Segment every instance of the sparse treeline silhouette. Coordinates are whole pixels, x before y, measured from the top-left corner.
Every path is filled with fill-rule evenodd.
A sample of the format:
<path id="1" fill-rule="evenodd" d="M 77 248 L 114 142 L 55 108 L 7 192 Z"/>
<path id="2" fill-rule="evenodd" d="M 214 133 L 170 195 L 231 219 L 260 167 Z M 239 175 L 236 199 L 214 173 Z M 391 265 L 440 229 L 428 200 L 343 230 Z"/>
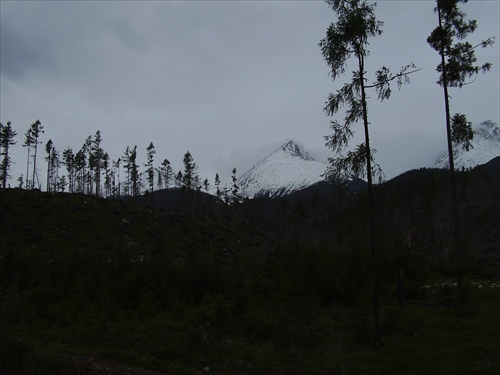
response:
<path id="1" fill-rule="evenodd" d="M 146 156 L 145 170 L 141 172 L 137 161 L 139 151 L 137 146 L 126 146 L 123 155 L 113 160 L 101 146 L 103 139 L 99 129 L 95 134 L 86 138 L 80 149 L 75 152 L 70 146 L 61 153 L 50 137 L 45 144 L 46 177 L 45 188 L 46 192 L 59 192 L 80 193 L 108 198 L 118 198 L 124 196 L 135 197 L 143 193 L 152 193 L 156 190 L 176 188 L 186 192 L 203 191 L 209 193 L 210 183 L 208 178 L 200 179 L 198 168 L 189 150 L 183 156 L 183 170 L 173 171 L 170 161 L 166 158 L 157 166 L 155 159 L 156 149 L 152 141 L 145 150 Z M 29 190 L 37 188 L 42 190 L 41 171 L 42 166 L 37 164 L 38 146 L 43 143 L 41 136 L 46 131 L 40 120 L 36 120 L 26 132 L 23 147 L 27 148 L 26 174 L 18 177 L 17 187 Z M 8 180 L 11 176 L 10 169 L 12 164 L 11 155 L 11 147 L 17 143 L 15 139 L 17 133 L 9 120 L 5 125 L 0 122 L 0 153 L 2 157 L 0 174 L 0 183 L 3 188 L 9 187 Z M 227 204 L 233 204 L 241 201 L 236 175 L 236 167 L 232 171 L 232 187 L 219 190 L 220 179 L 217 172 L 214 182 L 218 192 L 217 196 Z M 122 169 L 124 174 L 119 173 Z"/>

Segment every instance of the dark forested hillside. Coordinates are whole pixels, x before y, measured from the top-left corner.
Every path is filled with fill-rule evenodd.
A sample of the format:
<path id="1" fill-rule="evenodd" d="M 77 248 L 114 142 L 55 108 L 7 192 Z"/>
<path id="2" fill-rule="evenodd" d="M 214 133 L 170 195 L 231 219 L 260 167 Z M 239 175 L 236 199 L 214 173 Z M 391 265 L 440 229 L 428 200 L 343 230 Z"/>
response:
<path id="1" fill-rule="evenodd" d="M 384 248 L 396 252 L 402 249 L 417 250 L 420 255 L 428 254 L 429 259 L 444 261 L 448 255 L 451 232 L 451 226 L 448 171 L 437 169 L 421 169 L 409 171 L 376 187 L 375 194 L 377 235 Z M 268 229 L 275 234 L 301 243 L 316 244 L 322 243 L 336 249 L 351 238 L 352 241 L 362 240 L 366 223 L 365 200 L 361 185 L 357 190 L 342 190 L 324 182 L 282 198 L 273 200 L 258 199 L 247 202 L 247 211 L 251 213 L 255 221 L 262 223 L 263 230 Z M 478 269 L 486 272 L 484 266 L 499 277 L 500 241 L 500 157 L 484 165 L 469 171 L 459 172 L 457 177 L 459 198 L 461 228 L 464 244 L 470 256 L 474 258 L 471 267 L 479 266 L 477 262 L 482 264 Z"/>
<path id="2" fill-rule="evenodd" d="M 1 242 L 0 253 L 0 374 L 180 374 L 206 373 L 223 374 L 372 374 L 389 373 L 428 374 L 439 354 L 440 373 L 467 374 L 473 373 L 494 374 L 500 370 L 497 316 L 499 312 L 500 172 L 496 161 L 485 166 L 458 174 L 461 221 L 467 257 L 468 304 L 454 309 L 452 253 L 449 249 L 450 228 L 447 171 L 422 169 L 408 172 L 379 186 L 375 189 L 377 242 L 382 250 L 380 260 L 382 310 L 381 319 L 385 347 L 375 352 L 371 345 L 370 278 L 366 232 L 365 193 L 336 189 L 324 183 L 279 200 L 255 199 L 228 207 L 204 195 L 183 196 L 180 192 L 161 191 L 132 200 L 103 199 L 81 194 L 46 193 L 35 190 L 0 189 Z M 411 366 L 417 352 L 420 366 Z"/>

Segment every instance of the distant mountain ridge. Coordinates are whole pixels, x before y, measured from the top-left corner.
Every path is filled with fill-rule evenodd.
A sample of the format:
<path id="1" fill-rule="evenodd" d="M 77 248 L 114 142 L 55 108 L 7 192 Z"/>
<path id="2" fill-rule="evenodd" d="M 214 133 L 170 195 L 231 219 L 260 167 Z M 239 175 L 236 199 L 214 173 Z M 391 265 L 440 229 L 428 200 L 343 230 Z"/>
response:
<path id="1" fill-rule="evenodd" d="M 242 195 L 249 198 L 264 197 L 271 197 L 271 198 L 283 196 L 310 186 L 324 180 L 322 176 L 325 172 L 327 168 L 327 164 L 313 159 L 304 148 L 293 141 L 289 141 L 275 150 L 248 170 L 240 177 L 239 182 Z"/>
<path id="2" fill-rule="evenodd" d="M 488 120 L 473 126 L 474 137 L 471 142 L 472 148 L 468 151 L 464 150 L 461 145 L 454 144 L 453 147 L 454 161 L 455 169 L 459 170 L 463 168 L 467 169 L 475 167 L 486 163 L 498 156 L 500 156 L 500 126 L 492 121 Z M 436 162 L 434 167 L 447 169 L 449 168 L 448 155 L 446 151 Z"/>

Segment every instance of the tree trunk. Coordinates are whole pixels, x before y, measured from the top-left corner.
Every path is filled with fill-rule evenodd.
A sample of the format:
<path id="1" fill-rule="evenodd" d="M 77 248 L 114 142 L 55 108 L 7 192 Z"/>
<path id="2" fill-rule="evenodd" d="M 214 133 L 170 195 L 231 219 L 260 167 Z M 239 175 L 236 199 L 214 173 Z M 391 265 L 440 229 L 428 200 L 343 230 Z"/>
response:
<path id="1" fill-rule="evenodd" d="M 451 189 L 451 203 L 452 213 L 453 237 L 455 252 L 456 277 L 458 292 L 458 303 L 461 304 L 464 298 L 463 291 L 462 268 L 460 241 L 458 206 L 457 197 L 456 180 L 455 176 L 453 150 L 452 139 L 451 124 L 450 107 L 448 89 L 448 83 L 446 69 L 444 46 L 442 42 L 440 51 L 441 61 L 443 72 L 443 86 L 445 105 L 446 126 L 447 136 L 447 143 L 449 162 L 449 169 Z M 441 15 L 440 2 L 437 0 L 437 8 L 439 23 L 439 27 L 442 28 L 442 20 Z"/>
<path id="2" fill-rule="evenodd" d="M 367 171 L 368 193 L 368 208 L 369 234 L 371 265 L 373 296 L 372 295 L 373 313 L 373 319 L 374 341 L 375 347 L 379 348 L 382 342 L 381 335 L 380 319 L 379 308 L 380 310 L 379 293 L 378 260 L 375 241 L 375 221 L 374 206 L 372 174 L 370 141 L 369 134 L 369 128 L 366 97 L 364 83 L 364 59 L 362 55 L 358 54 L 358 58 L 360 73 L 360 79 L 363 113 L 363 118 L 365 138 Z"/>

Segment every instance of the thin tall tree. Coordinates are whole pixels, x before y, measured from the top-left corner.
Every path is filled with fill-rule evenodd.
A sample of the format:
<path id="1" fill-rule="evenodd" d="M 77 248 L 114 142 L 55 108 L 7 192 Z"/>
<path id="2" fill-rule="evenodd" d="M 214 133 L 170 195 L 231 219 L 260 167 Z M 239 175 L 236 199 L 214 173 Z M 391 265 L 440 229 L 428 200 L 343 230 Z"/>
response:
<path id="1" fill-rule="evenodd" d="M 113 162 L 114 173 L 113 174 L 113 196 L 118 196 L 119 198 L 121 193 L 120 189 L 121 187 L 120 176 L 120 170 L 121 158 L 118 158 L 117 160 Z M 118 181 L 118 186 L 116 186 L 115 178 L 115 176 Z"/>
<path id="2" fill-rule="evenodd" d="M 49 139 L 46 144 L 45 146 L 45 150 L 47 153 L 46 162 L 47 160 L 47 182 L 46 191 L 49 192 L 51 191 L 52 177 L 53 173 L 52 168 L 51 168 L 53 164 L 52 161 L 52 157 L 53 147 L 54 149 L 53 143 L 51 139 Z"/>
<path id="3" fill-rule="evenodd" d="M 33 140 L 31 132 L 31 127 L 26 131 L 25 135 L 25 139 L 24 142 L 22 146 L 27 148 L 27 162 L 26 171 L 25 188 L 27 189 L 31 188 L 31 185 L 29 177 L 29 173 L 30 155 L 33 142 Z"/>
<path id="4" fill-rule="evenodd" d="M 1 175 L 2 187 L 6 188 L 7 184 L 7 180 L 9 176 L 9 170 L 12 162 L 9 154 L 10 146 L 11 146 L 17 143 L 13 140 L 18 133 L 13 130 L 10 120 L 5 124 L 7 125 L 0 124 L 1 126 L 0 139 L 1 151 L 0 155 L 4 157 L 1 162 L 1 170 L 0 168 Z"/>
<path id="5" fill-rule="evenodd" d="M 0 156 L 2 152 L 2 143 L 1 138 L 4 126 L 0 121 Z"/>
<path id="6" fill-rule="evenodd" d="M 100 130 L 97 130 L 89 148 L 89 168 L 94 171 L 95 191 L 95 195 L 100 197 L 101 193 L 101 172 L 103 161 L 104 152 L 101 146 L 102 139 Z"/>
<path id="7" fill-rule="evenodd" d="M 31 126 L 29 131 L 31 136 L 32 143 L 31 144 L 34 150 L 33 159 L 33 169 L 32 178 L 31 185 L 32 183 L 31 189 L 34 189 L 35 183 L 35 176 L 37 179 L 37 166 L 36 168 L 37 156 L 38 144 L 43 143 L 39 140 L 39 136 L 44 133 L 44 127 L 41 123 L 40 120 L 36 120 Z"/>
<path id="8" fill-rule="evenodd" d="M 443 89 L 445 109 L 445 118 L 451 190 L 451 203 L 453 230 L 453 240 L 455 249 L 456 269 L 456 279 L 459 292 L 459 302 L 463 302 L 463 264 L 460 240 L 460 227 L 458 211 L 457 193 L 453 152 L 453 143 L 460 143 L 467 151 L 470 147 L 470 142 L 473 137 L 471 123 L 467 121 L 466 116 L 458 113 L 451 117 L 449 88 L 460 88 L 469 83 L 480 72 L 485 73 L 491 69 L 491 63 L 486 63 L 480 66 L 475 64 L 477 60 L 475 54 L 476 48 L 491 46 L 494 42 L 493 38 L 489 38 L 476 45 L 461 41 L 469 34 L 474 32 L 477 27 L 477 20 L 465 20 L 466 14 L 460 10 L 459 3 L 467 3 L 467 0 L 436 0 L 436 6 L 434 10 L 438 17 L 438 25 L 427 39 L 430 46 L 437 51 L 440 57 L 440 62 L 436 70 L 440 74 L 437 82 Z"/>
<path id="9" fill-rule="evenodd" d="M 127 146 L 125 151 L 122 157 L 123 165 L 126 172 L 126 179 L 123 193 L 128 196 L 130 195 L 130 175 L 131 171 L 130 156 L 131 152 L 129 146 Z"/>
<path id="10" fill-rule="evenodd" d="M 198 173 L 198 168 L 192 157 L 191 152 L 187 151 L 184 156 L 183 161 L 184 167 L 184 171 L 182 174 L 182 188 L 189 191 L 197 190 L 200 185 L 200 181 Z"/>
<path id="11" fill-rule="evenodd" d="M 130 177 L 132 186 L 132 196 L 135 197 L 139 195 L 140 194 L 141 184 L 139 171 L 138 169 L 139 167 L 136 162 L 137 158 L 137 146 L 135 145 L 133 149 L 130 151 L 129 158 Z"/>
<path id="12" fill-rule="evenodd" d="M 330 74 L 333 81 L 346 72 L 348 62 L 352 57 L 356 61 L 351 82 L 346 84 L 335 93 L 330 93 L 328 100 L 324 109 L 328 116 L 332 116 L 338 112 L 341 107 L 348 107 L 342 124 L 335 120 L 331 121 L 332 134 L 325 137 L 326 144 L 338 157 L 329 159 L 329 166 L 324 176 L 334 180 L 345 180 L 347 176 L 353 174 L 361 177 L 366 176 L 368 184 L 368 205 L 369 241 L 373 294 L 373 319 L 374 341 L 378 348 L 381 344 L 381 333 L 379 313 L 379 281 L 377 261 L 378 256 L 375 244 L 375 220 L 372 176 L 377 175 L 382 179 L 382 169 L 374 162 L 373 155 L 374 151 L 370 145 L 367 99 L 367 89 L 375 88 L 380 101 L 390 98 L 391 93 L 390 82 L 396 80 L 399 86 L 410 81 L 408 77 L 414 65 L 410 64 L 402 68 L 399 73 L 394 75 L 385 66 L 376 72 L 376 81 L 372 84 L 367 83 L 366 59 L 369 55 L 368 44 L 368 39 L 382 34 L 382 22 L 377 20 L 375 14 L 375 5 L 363 0 L 326 0 L 327 5 L 337 14 L 337 22 L 331 24 L 328 29 L 325 38 L 320 41 L 319 45 L 326 62 L 331 67 Z M 357 121 L 362 121 L 364 132 L 364 142 L 356 147 L 354 151 L 343 153 L 354 133 L 351 128 Z"/>
<path id="13" fill-rule="evenodd" d="M 51 182 L 52 182 L 51 191 L 57 192 L 60 188 L 59 174 L 59 170 L 61 163 L 60 157 L 59 153 L 55 147 L 52 147 L 52 150 L 50 158 Z"/>
<path id="14" fill-rule="evenodd" d="M 150 192 L 153 193 L 154 189 L 154 154 L 156 153 L 155 148 L 155 147 L 152 141 L 147 148 L 147 161 L 145 165 L 147 168 L 147 178 L 149 186 Z"/>
<path id="15" fill-rule="evenodd" d="M 75 156 L 72 149 L 69 147 L 63 151 L 63 164 L 65 165 L 68 175 L 68 190 L 70 193 L 74 193 L 75 189 L 74 190 L 75 172 Z"/>

